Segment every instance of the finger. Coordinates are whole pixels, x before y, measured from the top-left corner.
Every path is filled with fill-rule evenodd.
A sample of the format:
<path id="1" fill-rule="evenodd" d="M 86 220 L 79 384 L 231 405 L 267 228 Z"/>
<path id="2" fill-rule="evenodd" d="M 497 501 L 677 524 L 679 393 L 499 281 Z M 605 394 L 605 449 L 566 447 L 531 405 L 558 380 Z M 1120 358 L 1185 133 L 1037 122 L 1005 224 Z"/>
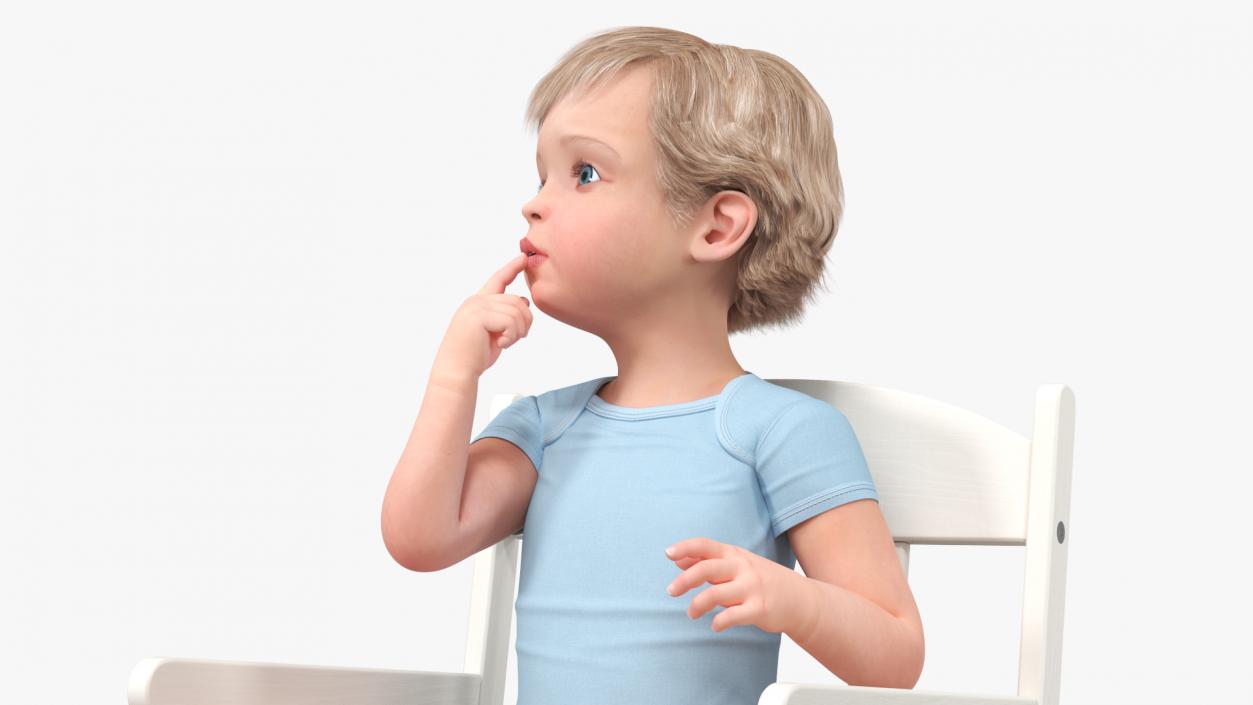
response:
<path id="1" fill-rule="evenodd" d="M 704 537 L 694 537 L 679 541 L 666 550 L 666 555 L 673 560 L 686 556 L 701 558 L 721 557 L 724 553 L 723 543 Z"/>
<path id="2" fill-rule="evenodd" d="M 489 301 L 488 306 L 490 310 L 504 314 L 512 318 L 514 324 L 507 330 L 502 332 L 502 336 L 506 336 L 511 340 L 516 340 L 528 335 L 531 322 L 524 305 L 514 299 L 513 301 L 498 299 Z"/>
<path id="3" fill-rule="evenodd" d="M 696 620 L 715 607 L 720 605 L 727 607 L 743 603 L 747 593 L 740 582 L 730 582 L 706 588 L 693 599 L 687 611 L 688 616 Z"/>
<path id="4" fill-rule="evenodd" d="M 511 314 L 522 327 L 529 328 L 534 319 L 528 308 L 517 296 L 505 295 L 498 298 L 490 296 L 487 300 L 487 307 L 491 310 Z"/>
<path id="5" fill-rule="evenodd" d="M 667 589 L 671 594 L 676 596 L 681 595 L 693 587 L 698 586 L 706 582 L 713 584 L 720 584 L 733 580 L 737 574 L 737 563 L 726 559 L 710 559 L 701 561 L 675 578 Z"/>
<path id="6" fill-rule="evenodd" d="M 520 312 L 526 323 L 528 330 L 533 321 L 533 315 L 530 309 L 530 303 L 528 299 L 519 296 L 514 298 L 512 302 Z"/>
<path id="7" fill-rule="evenodd" d="M 733 626 L 753 624 L 756 623 L 751 619 L 752 613 L 750 608 L 742 604 L 738 605 L 734 605 L 723 610 L 712 619 L 711 628 L 716 632 L 721 632 Z"/>
<path id="8" fill-rule="evenodd" d="M 501 334 L 496 343 L 497 347 L 503 349 L 509 347 L 523 336 L 516 331 L 516 329 L 510 329 Z"/>
<path id="9" fill-rule="evenodd" d="M 494 306 L 483 312 L 483 325 L 486 330 L 499 336 L 495 342 L 498 346 L 503 347 L 501 339 L 505 338 L 507 343 L 509 338 L 516 340 L 519 325 L 516 312 L 510 308 L 496 308 Z"/>
<path id="10" fill-rule="evenodd" d="M 491 275 L 479 293 L 491 293 L 504 294 L 506 288 L 526 266 L 527 257 L 526 253 L 521 253 Z"/>
<path id="11" fill-rule="evenodd" d="M 681 570 L 685 570 L 700 562 L 702 559 L 691 557 L 684 557 L 675 562 L 676 566 Z"/>

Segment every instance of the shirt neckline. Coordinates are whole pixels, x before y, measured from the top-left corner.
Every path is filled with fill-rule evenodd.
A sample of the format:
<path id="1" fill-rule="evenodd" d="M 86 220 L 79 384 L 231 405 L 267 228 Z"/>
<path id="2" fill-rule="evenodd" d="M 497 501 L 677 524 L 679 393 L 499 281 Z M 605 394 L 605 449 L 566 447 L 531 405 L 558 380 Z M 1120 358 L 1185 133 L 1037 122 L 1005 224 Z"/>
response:
<path id="1" fill-rule="evenodd" d="M 715 407 L 732 389 L 750 376 L 757 377 L 753 372 L 747 371 L 727 382 L 719 394 L 690 401 L 645 407 L 630 407 L 613 404 L 598 396 L 599 389 L 617 377 L 613 376 L 599 378 L 587 403 L 588 408 L 604 416 L 631 420 L 683 414 Z"/>

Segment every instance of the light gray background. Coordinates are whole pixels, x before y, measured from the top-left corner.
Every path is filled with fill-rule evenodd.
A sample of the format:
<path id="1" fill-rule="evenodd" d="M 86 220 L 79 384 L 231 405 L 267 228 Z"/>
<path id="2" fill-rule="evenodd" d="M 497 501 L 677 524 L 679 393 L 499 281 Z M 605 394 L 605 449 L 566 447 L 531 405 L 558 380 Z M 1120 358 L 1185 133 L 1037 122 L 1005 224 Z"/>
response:
<path id="1" fill-rule="evenodd" d="M 431 361 L 453 310 L 511 256 L 526 228 L 520 209 L 535 190 L 534 137 L 521 128 L 526 94 L 564 51 L 582 38 L 617 25 L 655 24 L 781 55 L 807 75 L 831 107 L 847 195 L 847 217 L 830 254 L 831 286 L 798 329 L 732 338 L 740 362 L 762 377 L 823 377 L 886 385 L 961 405 L 1028 434 L 1037 385 L 1063 381 L 1076 392 L 1077 414 L 1062 702 L 1247 703 L 1248 634 L 1253 631 L 1244 538 L 1249 497 L 1249 190 L 1253 18 L 1246 3 L 632 3 L 631 13 L 603 4 L 420 7 L 414 3 L 81 3 L 9 3 L 0 15 L 0 215 L 3 330 L 0 407 L 0 657 L 6 703 L 123 703 L 129 669 L 146 655 L 432 670 L 461 669 L 472 563 L 427 575 L 395 565 L 379 537 L 380 500 L 419 407 Z M 918 688 L 1014 692 L 1023 551 L 916 547 L 910 577 L 926 625 L 927 661 Z M 483 376 L 476 430 L 494 391 L 533 393 L 617 371 L 601 341 L 537 313 L 532 331 Z M 785 638 L 779 679 L 838 682 Z"/>

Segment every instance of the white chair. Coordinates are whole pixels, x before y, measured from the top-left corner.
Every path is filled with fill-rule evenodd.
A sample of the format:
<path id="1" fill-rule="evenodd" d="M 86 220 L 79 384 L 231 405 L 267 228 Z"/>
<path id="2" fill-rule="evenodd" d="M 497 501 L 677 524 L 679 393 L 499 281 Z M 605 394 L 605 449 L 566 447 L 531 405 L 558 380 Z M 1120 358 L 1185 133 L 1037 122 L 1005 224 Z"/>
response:
<path id="1" fill-rule="evenodd" d="M 877 386 L 828 380 L 768 379 L 826 401 L 846 414 L 866 455 L 903 568 L 907 571 L 911 544 L 980 545 L 1026 545 L 1026 558 L 1017 695 L 998 696 L 873 687 L 775 682 L 762 691 L 758 705 L 1058 705 L 1067 553 L 1067 529 L 1074 432 L 1074 395 L 1064 384 L 1045 384 L 1036 390 L 1033 431 L 1030 439 L 975 413 L 914 394 Z M 143 658 L 131 671 L 128 691 L 129 705 L 503 705 L 521 535 L 520 531 L 475 555 L 464 673 L 388 670 L 158 657 Z M 500 393 L 492 399 L 490 420 L 518 396 Z"/>

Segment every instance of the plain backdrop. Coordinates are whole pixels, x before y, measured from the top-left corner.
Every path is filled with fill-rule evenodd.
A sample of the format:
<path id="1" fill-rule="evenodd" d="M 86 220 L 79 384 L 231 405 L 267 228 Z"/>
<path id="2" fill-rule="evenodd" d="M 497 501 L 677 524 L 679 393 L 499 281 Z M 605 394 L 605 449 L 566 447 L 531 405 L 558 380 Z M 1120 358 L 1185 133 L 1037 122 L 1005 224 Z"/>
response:
<path id="1" fill-rule="evenodd" d="M 1061 702 L 1249 703 L 1245 677 L 1253 617 L 1245 539 L 1250 483 L 1249 264 L 1253 12 L 1243 3 L 717 3 L 544 4 L 40 2 L 6 4 L 0 14 L 0 301 L 4 338 L 0 351 L 0 664 L 4 702 L 124 704 L 129 669 L 146 655 L 457 672 L 463 666 L 471 560 L 437 573 L 410 572 L 390 559 L 379 534 L 382 495 L 418 411 L 432 359 L 454 309 L 513 255 L 526 229 L 520 208 L 536 190 L 535 136 L 523 128 L 524 101 L 535 83 L 576 41 L 618 25 L 658 25 L 781 56 L 803 71 L 833 114 L 848 211 L 828 258 L 830 284 L 799 327 L 731 338 L 739 362 L 762 377 L 816 377 L 886 385 L 963 406 L 1028 435 L 1037 385 L 1064 382 L 1076 393 L 1077 413 Z M 927 660 L 918 688 L 1010 694 L 1016 687 L 1023 550 L 915 546 L 910 577 L 926 626 Z M 494 392 L 534 393 L 618 371 L 602 341 L 536 312 L 531 332 L 482 377 L 476 429 Z M 779 679 L 839 682 L 785 637 Z M 507 703 L 514 701 L 516 670 L 511 657 Z M 508 291 L 528 295 L 522 277 Z"/>

